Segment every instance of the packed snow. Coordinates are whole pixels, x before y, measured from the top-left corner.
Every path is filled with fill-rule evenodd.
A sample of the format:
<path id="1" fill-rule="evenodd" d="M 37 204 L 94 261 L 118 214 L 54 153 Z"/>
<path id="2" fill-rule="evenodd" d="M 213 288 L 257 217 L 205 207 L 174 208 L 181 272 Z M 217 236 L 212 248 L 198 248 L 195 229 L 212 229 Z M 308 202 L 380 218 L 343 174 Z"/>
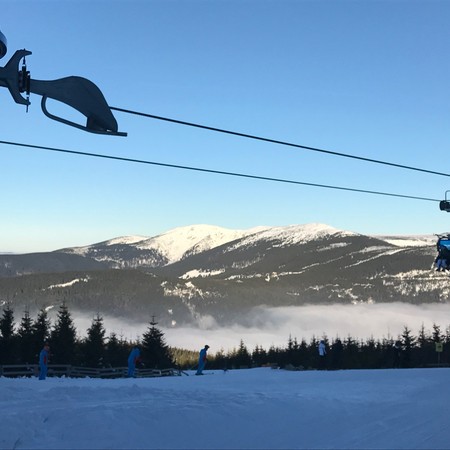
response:
<path id="1" fill-rule="evenodd" d="M 303 449 L 448 449 L 450 445 L 450 428 L 448 421 L 450 410 L 450 368 L 341 371 L 289 371 L 266 368 L 226 371 L 206 371 L 204 376 L 185 375 L 177 377 L 104 380 L 98 379 L 48 378 L 42 382 L 34 378 L 0 378 L 0 448 L 5 449 Z"/>

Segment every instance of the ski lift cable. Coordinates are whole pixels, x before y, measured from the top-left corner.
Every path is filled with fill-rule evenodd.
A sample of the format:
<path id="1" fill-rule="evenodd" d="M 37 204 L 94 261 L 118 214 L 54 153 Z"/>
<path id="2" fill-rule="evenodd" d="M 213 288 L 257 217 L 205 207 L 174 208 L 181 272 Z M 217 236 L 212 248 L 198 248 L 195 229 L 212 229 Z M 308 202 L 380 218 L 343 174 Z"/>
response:
<path id="1" fill-rule="evenodd" d="M 78 151 L 52 147 L 29 144 L 0 140 L 0 144 L 32 149 L 49 151 L 75 155 L 80 156 L 84 156 L 127 162 L 150 165 L 207 173 L 253 179 L 264 181 L 269 181 L 289 184 L 323 188 L 352 192 L 367 194 L 378 195 L 425 201 L 439 202 L 441 200 L 430 198 L 378 191 L 361 189 L 332 185 L 328 185 L 301 181 L 255 175 L 218 170 L 189 166 L 179 165 L 153 161 L 136 159 L 95 153 Z"/>
<path id="2" fill-rule="evenodd" d="M 369 158 L 313 147 L 298 144 L 269 138 L 243 133 L 194 123 L 165 117 L 150 114 L 121 108 L 117 107 L 109 106 L 110 109 L 120 112 L 144 117 L 173 123 L 207 130 L 236 136 L 270 143 L 298 148 L 305 150 L 358 160 L 370 163 L 383 165 L 435 175 L 450 177 L 450 174 L 416 167 Z"/>

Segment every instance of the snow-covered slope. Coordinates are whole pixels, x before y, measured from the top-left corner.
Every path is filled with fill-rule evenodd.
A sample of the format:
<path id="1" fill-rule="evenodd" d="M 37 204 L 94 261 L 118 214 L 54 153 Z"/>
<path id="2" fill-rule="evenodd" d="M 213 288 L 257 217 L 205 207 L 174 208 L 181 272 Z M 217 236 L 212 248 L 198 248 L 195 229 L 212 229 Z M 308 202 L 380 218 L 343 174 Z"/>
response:
<path id="1" fill-rule="evenodd" d="M 233 230 L 207 225 L 198 225 L 177 228 L 151 238 L 136 236 L 118 238 L 83 248 L 84 259 L 72 249 L 55 252 L 55 256 L 70 256 L 100 265 L 91 269 L 96 272 L 58 275 L 52 266 L 38 265 L 42 277 L 0 281 L 0 288 L 5 297 L 14 296 L 15 302 L 21 311 L 32 297 L 36 306 L 44 306 L 60 301 L 60 294 L 53 289 L 43 290 L 42 286 L 65 285 L 75 279 L 90 279 L 85 283 L 76 283 L 65 288 L 64 294 L 76 304 L 82 303 L 85 310 L 102 307 L 104 312 L 133 317 L 149 310 L 164 322 L 189 323 L 198 319 L 199 315 L 209 315 L 222 323 L 239 320 L 245 311 L 260 305 L 277 306 L 337 303 L 341 304 L 403 302 L 418 304 L 433 302 L 446 302 L 449 297 L 450 287 L 447 275 L 431 271 L 430 267 L 435 257 L 435 246 L 431 238 L 429 246 L 423 237 L 409 238 L 400 236 L 370 237 L 317 223 L 243 230 Z M 9 258 L 3 261 L 7 277 L 36 272 L 33 266 L 22 260 L 13 263 Z M 64 264 L 63 271 L 70 272 L 71 268 Z M 73 266 L 72 271 L 80 271 L 80 266 Z M 111 271 L 107 269 L 127 269 Z"/>
<path id="2" fill-rule="evenodd" d="M 272 227 L 261 226 L 243 230 L 234 230 L 212 225 L 201 224 L 175 228 L 159 235 L 151 237 L 139 236 L 124 236 L 83 247 L 66 248 L 59 252 L 75 254 L 92 258 L 98 261 L 109 263 L 111 267 L 117 268 L 158 267 L 172 264 L 191 256 L 219 247 L 225 244 L 230 243 L 225 251 L 232 251 L 241 248 L 250 247 L 256 243 L 267 242 L 274 247 L 284 248 L 330 238 L 342 238 L 361 235 L 350 231 L 340 230 L 328 225 L 319 223 Z M 431 236 L 371 236 L 378 240 L 397 247 L 418 247 L 433 246 L 435 238 Z"/>
<path id="3" fill-rule="evenodd" d="M 241 239 L 236 245 L 230 248 L 235 249 L 242 247 L 250 246 L 257 241 L 266 241 L 271 242 L 276 241 L 279 247 L 301 244 L 331 236 L 337 235 L 342 236 L 358 235 L 355 233 L 339 230 L 328 225 L 317 223 L 310 223 L 312 224 L 286 226 L 282 227 L 268 227 L 248 235 L 245 239 Z"/>
<path id="4" fill-rule="evenodd" d="M 382 240 L 398 247 L 426 247 L 435 245 L 436 241 L 436 237 L 431 235 L 409 236 L 410 235 L 386 236 L 374 236 L 373 237 Z"/>
<path id="5" fill-rule="evenodd" d="M 229 250 L 241 247 L 250 246 L 257 241 L 270 241 L 281 247 L 300 244 L 333 235 L 346 236 L 357 235 L 355 233 L 339 230 L 328 225 L 317 223 L 310 224 L 273 227 L 261 226 L 243 230 L 236 230 L 210 225 L 195 225 L 175 228 L 154 237 L 130 236 L 119 237 L 88 246 L 63 249 L 63 253 L 72 253 L 92 258 L 103 262 L 108 261 L 115 267 L 128 267 L 169 265 L 190 256 L 236 241 L 235 247 L 230 246 Z"/>
<path id="6" fill-rule="evenodd" d="M 120 379 L 114 380 L 55 378 L 40 381 L 35 378 L 0 378 L 0 421 L 1 425 L 0 448 L 7 449 L 291 449 L 449 449 L 450 429 L 448 425 L 449 368 L 432 369 L 309 371 L 293 372 L 263 368 L 256 369 L 207 372 L 203 377 L 188 376 L 145 379 Z"/>
<path id="7" fill-rule="evenodd" d="M 160 235 L 139 242 L 135 245 L 137 249 L 144 250 L 154 249 L 158 251 L 167 258 L 169 264 L 180 260 L 185 256 L 194 254 L 214 248 L 228 242 L 236 240 L 253 233 L 259 229 L 239 230 L 233 230 L 211 225 L 194 225 L 190 226 L 176 228 Z"/>
<path id="8" fill-rule="evenodd" d="M 233 230 L 211 225 L 194 225 L 183 227 L 179 227 L 153 237 L 135 236 L 127 236 L 115 238 L 87 246 L 62 249 L 60 252 L 75 254 L 92 258 L 103 262 L 107 261 L 115 268 L 137 267 L 153 267 L 171 264 L 184 258 L 219 246 L 225 243 L 233 241 L 267 228 L 268 227 L 259 227 L 246 230 Z"/>
<path id="9" fill-rule="evenodd" d="M 71 253 L 76 254 L 83 256 L 87 256 L 93 248 L 108 247 L 116 246 L 118 245 L 123 246 L 132 245 L 137 243 L 149 239 L 145 236 L 137 236 L 131 235 L 129 236 L 123 236 L 114 238 L 95 244 L 85 246 L 65 248 L 66 249 L 59 250 L 59 252 Z"/>

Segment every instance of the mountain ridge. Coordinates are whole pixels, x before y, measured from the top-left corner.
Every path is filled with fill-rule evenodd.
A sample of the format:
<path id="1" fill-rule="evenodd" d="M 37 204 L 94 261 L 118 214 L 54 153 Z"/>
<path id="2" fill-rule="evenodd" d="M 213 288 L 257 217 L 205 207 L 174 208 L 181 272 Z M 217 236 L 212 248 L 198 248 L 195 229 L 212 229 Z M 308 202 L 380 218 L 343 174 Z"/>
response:
<path id="1" fill-rule="evenodd" d="M 122 237 L 83 247 L 84 257 L 74 247 L 39 255 L 0 255 L 0 302 L 11 302 L 21 309 L 55 308 L 63 301 L 77 311 L 108 314 L 133 320 L 154 314 L 161 323 L 171 326 L 201 321 L 205 318 L 214 323 L 234 323 L 249 315 L 254 308 L 316 304 L 339 304 L 404 302 L 416 304 L 447 302 L 450 294 L 450 281 L 447 275 L 429 270 L 437 249 L 431 236 L 391 236 L 380 238 L 337 229 L 327 225 L 318 223 L 280 227 L 263 227 L 247 230 L 225 230 L 219 227 L 192 226 L 175 229 L 152 238 L 138 237 Z M 165 251 L 169 242 L 176 240 L 177 235 L 183 236 L 175 251 L 169 254 Z"/>

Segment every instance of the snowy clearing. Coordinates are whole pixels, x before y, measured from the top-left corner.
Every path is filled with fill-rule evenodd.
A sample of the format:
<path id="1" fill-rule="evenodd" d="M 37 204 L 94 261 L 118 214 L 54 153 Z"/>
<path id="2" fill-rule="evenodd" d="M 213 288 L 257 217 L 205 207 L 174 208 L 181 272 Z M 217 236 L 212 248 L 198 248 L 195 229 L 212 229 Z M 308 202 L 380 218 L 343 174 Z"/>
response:
<path id="1" fill-rule="evenodd" d="M 207 372 L 203 377 L 190 376 L 146 379 L 120 379 L 116 380 L 49 378 L 44 381 L 23 378 L 17 379 L 0 378 L 0 449 L 123 449 L 127 448 L 190 449 L 308 449 L 317 448 L 340 449 L 448 449 L 450 445 L 450 426 L 448 420 L 450 409 L 450 369 L 417 369 L 338 371 L 311 371 L 293 372 L 264 368 L 244 370 Z"/>

